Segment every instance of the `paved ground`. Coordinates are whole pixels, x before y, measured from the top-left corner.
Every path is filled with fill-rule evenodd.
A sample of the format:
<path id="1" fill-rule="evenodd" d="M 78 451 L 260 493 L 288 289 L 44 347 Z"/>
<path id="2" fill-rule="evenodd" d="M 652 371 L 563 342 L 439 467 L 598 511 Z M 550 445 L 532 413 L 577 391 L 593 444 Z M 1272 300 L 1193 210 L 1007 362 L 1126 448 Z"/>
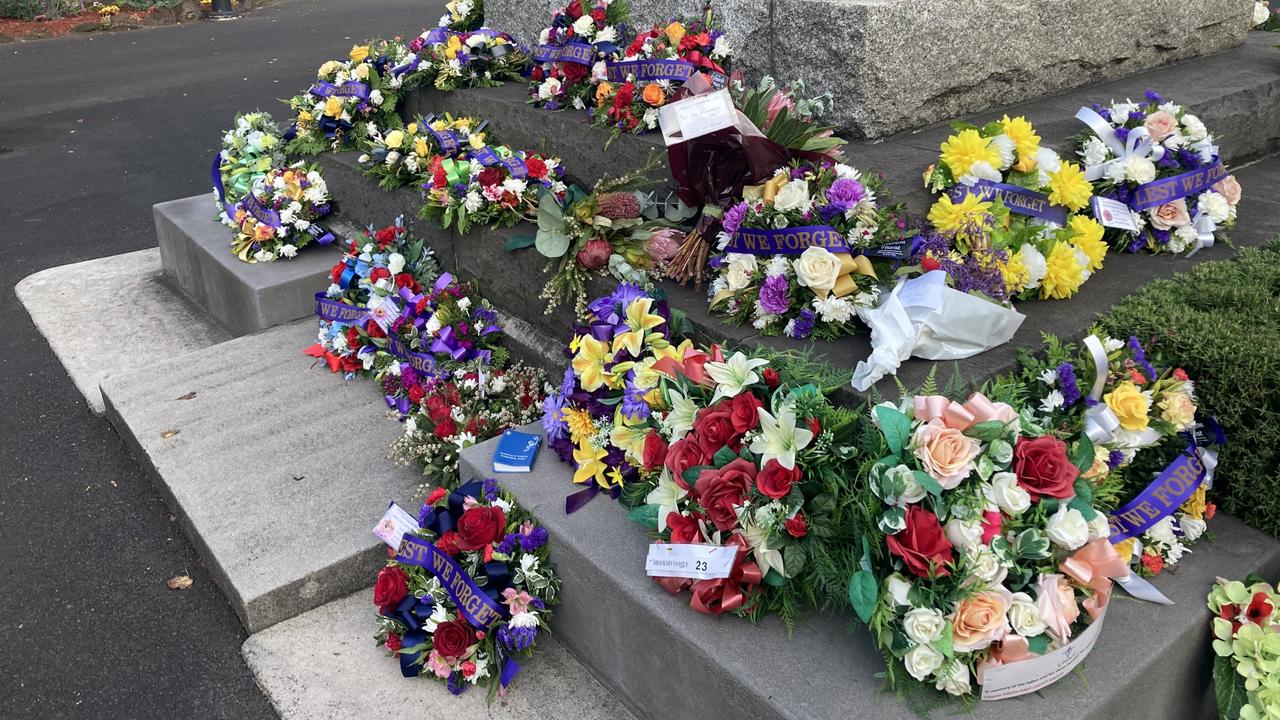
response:
<path id="1" fill-rule="evenodd" d="M 207 191 L 207 163 L 235 109 L 282 109 L 275 101 L 307 86 L 317 65 L 366 36 L 415 33 L 438 17 L 440 2 L 392 1 L 284 0 L 238 21 L 0 45 L 0 236 L 5 258 L 0 272 L 0 498 L 0 718 L 272 718 L 272 711 L 256 689 L 238 651 L 244 632 L 146 479 L 104 418 L 94 416 L 12 292 L 16 282 L 43 268 L 155 246 L 149 208 L 154 202 Z M 186 592 L 169 591 L 164 581 L 188 573 L 196 582 Z M 103 308 L 130 302 L 128 296 L 103 299 Z"/>

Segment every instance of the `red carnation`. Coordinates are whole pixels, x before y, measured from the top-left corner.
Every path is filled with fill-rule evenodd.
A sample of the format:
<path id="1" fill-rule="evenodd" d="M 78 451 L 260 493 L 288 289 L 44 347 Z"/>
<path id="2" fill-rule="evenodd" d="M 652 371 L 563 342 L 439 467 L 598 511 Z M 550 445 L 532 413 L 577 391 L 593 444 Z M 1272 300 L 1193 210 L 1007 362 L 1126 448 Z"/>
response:
<path id="1" fill-rule="evenodd" d="M 451 417 L 447 417 L 440 421 L 433 430 L 433 434 L 440 439 L 444 440 L 457 434 L 457 426 Z"/>
<path id="2" fill-rule="evenodd" d="M 373 284 L 392 276 L 390 272 L 386 267 L 375 267 L 370 273 L 368 278 L 370 283 Z"/>
<path id="3" fill-rule="evenodd" d="M 944 577 L 950 574 L 945 565 L 954 561 L 953 547 L 946 537 L 937 516 L 917 503 L 907 507 L 905 519 L 905 528 L 897 533 L 886 537 L 886 542 L 890 553 L 902 559 L 907 570 L 920 577 Z"/>
<path id="4" fill-rule="evenodd" d="M 355 326 L 348 326 L 345 336 L 348 347 L 354 350 L 354 349 L 358 348 L 361 343 L 359 332 Z"/>
<path id="5" fill-rule="evenodd" d="M 530 156 L 525 159 L 524 163 L 528 175 L 535 179 L 543 179 L 547 174 L 547 167 L 545 162 L 541 159 L 535 156 Z"/>
<path id="6" fill-rule="evenodd" d="M 606 11 L 602 8 L 596 8 L 591 12 L 591 16 L 595 21 L 600 22 L 604 22 L 606 19 Z"/>
<path id="7" fill-rule="evenodd" d="M 786 520 L 784 526 L 787 533 L 793 537 L 802 538 L 806 536 L 808 532 L 808 524 L 806 519 L 802 513 L 797 513 L 796 515 Z"/>
<path id="8" fill-rule="evenodd" d="M 366 322 L 365 331 L 368 336 L 372 338 L 382 338 L 386 337 L 386 333 L 382 329 L 376 322 L 371 319 Z"/>
<path id="9" fill-rule="evenodd" d="M 400 233 L 400 229 L 394 226 L 389 226 L 378 230 L 374 233 L 374 237 L 379 249 L 385 249 L 396 241 Z"/>
<path id="10" fill-rule="evenodd" d="M 447 555 L 453 556 L 459 553 L 461 549 L 459 545 L 459 537 L 457 532 L 452 531 L 444 533 L 436 542 L 435 546 Z"/>
<path id="11" fill-rule="evenodd" d="M 426 503 L 430 505 L 435 503 L 446 496 L 449 492 L 443 487 L 435 487 L 428 497 Z"/>
<path id="12" fill-rule="evenodd" d="M 937 270 L 941 268 L 941 265 L 939 260 L 931 256 L 925 256 L 921 261 L 921 267 L 925 272 Z"/>
<path id="13" fill-rule="evenodd" d="M 340 262 L 332 267 L 330 274 L 331 283 L 335 284 L 339 283 L 342 275 L 345 270 L 346 266 L 345 262 Z"/>
<path id="14" fill-rule="evenodd" d="M 385 646 L 388 650 L 394 652 L 400 650 L 402 646 L 401 637 L 395 633 L 389 633 L 386 639 Z"/>
<path id="15" fill-rule="evenodd" d="M 481 186 L 488 187 L 500 184 L 503 180 L 503 172 L 499 169 L 495 167 L 489 167 L 482 170 L 477 176 L 477 180 Z"/>
<path id="16" fill-rule="evenodd" d="M 420 288 L 417 282 L 411 274 L 402 272 L 394 277 L 396 288 L 406 288 L 413 292 L 418 292 Z"/>
<path id="17" fill-rule="evenodd" d="M 425 391 L 423 387 L 415 384 L 408 387 L 407 391 L 407 395 L 409 399 L 414 405 L 418 405 L 423 399 L 425 395 Z"/>
<path id="18" fill-rule="evenodd" d="M 1158 555 L 1149 553 L 1143 553 L 1141 560 L 1141 564 L 1153 575 L 1159 574 L 1163 569 L 1165 564 L 1163 558 Z"/>

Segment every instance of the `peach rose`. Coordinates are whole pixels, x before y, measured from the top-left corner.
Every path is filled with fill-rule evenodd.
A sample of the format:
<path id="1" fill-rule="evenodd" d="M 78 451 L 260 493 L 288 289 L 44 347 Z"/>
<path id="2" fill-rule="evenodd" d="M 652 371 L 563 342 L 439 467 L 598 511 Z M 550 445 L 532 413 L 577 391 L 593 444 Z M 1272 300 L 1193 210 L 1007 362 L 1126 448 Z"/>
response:
<path id="1" fill-rule="evenodd" d="M 946 427 L 940 418 L 936 418 L 917 428 L 914 441 L 915 452 L 929 475 L 939 482 L 944 489 L 953 489 L 971 473 L 974 468 L 974 461 L 981 449 L 981 443 L 977 440 L 965 436 L 960 430 Z"/>
<path id="2" fill-rule="evenodd" d="M 951 617 L 954 649 L 958 652 L 970 652 L 987 648 L 994 642 L 1003 639 L 1010 630 L 1007 615 L 1012 603 L 1012 597 L 1008 590 L 1002 587 L 997 587 L 977 594 L 960 602 Z"/>
<path id="3" fill-rule="evenodd" d="M 1071 637 L 1071 625 L 1079 618 L 1080 610 L 1075 600 L 1073 589 L 1062 574 L 1043 574 L 1037 585 L 1036 606 L 1042 620 L 1048 627 L 1048 632 L 1059 641 L 1064 643 Z"/>
<path id="4" fill-rule="evenodd" d="M 1185 226 L 1191 223 L 1185 199 L 1178 200 L 1158 206 L 1151 213 L 1151 225 L 1157 229 L 1166 230 Z"/>
<path id="5" fill-rule="evenodd" d="M 1171 114 L 1164 111 L 1157 111 L 1148 116 L 1144 122 L 1144 126 L 1154 142 L 1161 142 L 1174 133 L 1178 126 L 1178 120 Z"/>
<path id="6" fill-rule="evenodd" d="M 1241 198 L 1242 189 L 1239 183 L 1232 174 L 1217 183 L 1212 187 L 1215 191 L 1224 196 L 1228 203 L 1232 206 L 1236 206 Z"/>
<path id="7" fill-rule="evenodd" d="M 653 82 L 645 86 L 642 95 L 643 100 L 651 106 L 656 107 L 663 105 L 665 101 L 665 93 L 662 87 Z"/>

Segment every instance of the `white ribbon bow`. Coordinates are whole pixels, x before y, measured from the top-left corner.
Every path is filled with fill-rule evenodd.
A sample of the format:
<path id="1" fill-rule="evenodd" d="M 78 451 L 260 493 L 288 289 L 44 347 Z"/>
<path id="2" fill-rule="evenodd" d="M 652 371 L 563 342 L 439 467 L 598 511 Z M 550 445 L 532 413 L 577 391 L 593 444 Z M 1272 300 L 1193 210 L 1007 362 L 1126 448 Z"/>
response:
<path id="1" fill-rule="evenodd" d="M 1196 254 L 1199 250 L 1213 246 L 1215 241 L 1214 236 L 1217 226 L 1215 222 L 1205 213 L 1201 210 L 1197 210 L 1195 217 L 1193 218 L 1192 225 L 1196 229 L 1197 236 L 1195 244 L 1185 257 L 1190 257 Z"/>
<path id="2" fill-rule="evenodd" d="M 1095 367 L 1095 378 L 1089 396 L 1095 403 L 1085 411 L 1085 435 L 1096 445 L 1104 444 L 1112 440 L 1115 432 L 1120 426 L 1119 419 L 1109 407 L 1101 401 L 1109 365 L 1107 355 L 1100 338 L 1095 335 L 1090 335 L 1084 339 L 1084 344 L 1091 354 Z"/>
<path id="3" fill-rule="evenodd" d="M 1086 180 L 1093 181 L 1103 178 L 1111 166 L 1120 164 L 1132 157 L 1150 158 L 1154 163 L 1164 157 L 1165 148 L 1152 140 L 1145 127 L 1135 128 L 1129 131 L 1126 141 L 1122 142 L 1116 132 L 1114 127 L 1100 116 L 1097 112 L 1087 107 L 1081 107 L 1074 117 L 1090 127 L 1098 138 L 1116 155 L 1115 159 L 1085 169 Z"/>

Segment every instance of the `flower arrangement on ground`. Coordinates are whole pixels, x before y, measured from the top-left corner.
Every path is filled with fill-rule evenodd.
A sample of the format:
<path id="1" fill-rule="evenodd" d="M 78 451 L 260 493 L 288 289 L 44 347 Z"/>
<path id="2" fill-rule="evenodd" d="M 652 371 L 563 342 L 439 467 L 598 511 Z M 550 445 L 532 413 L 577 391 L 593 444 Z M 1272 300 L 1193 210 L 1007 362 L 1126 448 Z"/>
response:
<path id="1" fill-rule="evenodd" d="M 419 215 L 447 229 L 451 227 L 463 235 L 473 226 L 510 227 L 524 220 L 535 221 L 540 195 L 546 190 L 559 199 L 567 189 L 562 179 L 564 171 L 559 160 L 496 145 L 470 151 L 459 159 L 435 157 L 429 165 L 430 179 L 421 185 L 426 201 Z"/>
<path id="2" fill-rule="evenodd" d="M 216 205 L 220 214 L 231 213 L 230 207 L 237 203 L 251 190 L 258 179 L 264 177 L 271 169 L 285 165 L 285 158 L 282 150 L 281 131 L 269 113 L 259 111 L 236 115 L 232 128 L 223 135 L 221 150 L 216 158 L 213 178 Z"/>
<path id="3" fill-rule="evenodd" d="M 1212 624 L 1214 663 L 1212 675 L 1220 717 L 1231 720 L 1262 720 L 1280 715 L 1280 617 L 1276 614 L 1280 605 L 1280 596 L 1273 585 L 1251 576 L 1247 584 L 1220 578 L 1209 593 L 1207 605 L 1213 615 Z"/>
<path id="4" fill-rule="evenodd" d="M 484 25 L 484 0 L 449 0 L 445 6 L 445 10 L 438 22 L 438 26 L 457 32 L 464 32 L 478 29 Z"/>
<path id="5" fill-rule="evenodd" d="M 487 88 L 500 86 L 505 82 L 521 78 L 529 63 L 529 54 L 509 34 L 487 28 L 480 28 L 472 31 L 440 33 L 429 31 L 411 43 L 409 47 L 426 61 L 418 67 L 434 75 L 433 86 L 440 90 L 450 91 L 462 88 Z"/>
<path id="6" fill-rule="evenodd" d="M 925 182 L 930 191 L 943 193 L 930 210 L 929 220 L 941 234 L 951 240 L 951 255 L 972 256 L 999 269 L 1004 283 L 1002 295 L 1008 298 L 1066 299 L 1074 295 L 1091 274 L 1102 267 L 1107 248 L 1102 238 L 1104 226 L 1081 212 L 1089 207 L 1094 190 L 1078 163 L 1062 160 L 1055 152 L 1040 145 L 1040 138 L 1026 118 L 1007 116 L 981 127 L 961 123 L 955 126 L 955 133 L 941 144 L 941 160 L 926 171 Z"/>
<path id="7" fill-rule="evenodd" d="M 431 283 L 439 273 L 438 265 L 430 249 L 407 232 L 401 217 L 392 225 L 376 230 L 372 226 L 349 240 L 344 256 L 330 269 L 330 286 L 316 299 L 319 321 L 318 342 L 306 350 L 306 354 L 322 359 L 332 372 L 342 372 L 349 378 L 359 374 L 372 374 L 378 351 L 387 349 L 388 335 L 401 319 L 400 302 L 402 294 L 419 295 L 423 283 Z"/>
<path id="8" fill-rule="evenodd" d="M 689 21 L 676 18 L 637 34 L 627 47 L 621 61 L 606 61 L 605 80 L 596 85 L 591 113 L 594 125 L 612 130 L 614 137 L 626 133 L 637 133 L 655 129 L 658 125 L 658 111 L 695 72 L 711 75 L 719 86 L 727 84 L 731 58 L 730 48 L 723 31 L 713 25 L 709 6 L 704 17 Z"/>
<path id="9" fill-rule="evenodd" d="M 1193 251 L 1212 245 L 1219 230 L 1232 228 L 1242 193 L 1240 184 L 1229 174 L 1221 160 L 1214 137 L 1197 116 L 1149 89 L 1142 102 L 1113 102 L 1108 106 L 1094 105 L 1080 110 L 1076 117 L 1086 123 L 1092 131 L 1079 137 L 1079 150 L 1089 178 L 1095 181 L 1098 194 L 1127 205 L 1131 216 L 1109 226 L 1107 236 L 1114 247 L 1126 251 L 1176 252 Z"/>
<path id="10" fill-rule="evenodd" d="M 457 118 L 447 115 L 439 117 L 433 115 L 419 118 L 402 128 L 389 128 L 384 131 L 371 127 L 370 151 L 359 156 L 358 161 L 367 173 L 377 178 L 381 189 L 390 190 L 420 181 L 429 176 L 434 160 L 455 158 L 466 150 L 478 150 L 485 146 L 487 122 L 467 116 Z"/>
<path id="11" fill-rule="evenodd" d="M 877 249 L 888 244 L 903 250 L 909 249 L 902 240 L 905 224 L 900 207 L 885 204 L 885 189 L 879 176 L 862 173 L 848 165 L 827 161 L 795 163 L 778 171 L 764 186 L 744 189 L 744 200 L 724 212 L 717 248 L 722 253 L 709 259 L 716 275 L 708 290 L 712 311 L 738 324 L 750 324 L 764 335 L 828 339 L 854 333 L 857 307 L 874 307 L 879 296 L 878 275 L 870 257 L 895 257 Z"/>
<path id="12" fill-rule="evenodd" d="M 314 155 L 347 147 L 368 148 L 369 125 L 376 129 L 400 125 L 396 110 L 399 92 L 413 84 L 416 75 L 413 55 L 404 44 L 393 41 L 371 41 L 351 48 L 348 60 L 329 60 L 318 69 L 316 81 L 309 90 L 286 101 L 296 117 L 292 138 L 286 147 L 290 154 Z"/>
<path id="13" fill-rule="evenodd" d="M 655 365 L 665 357 L 681 363 L 692 345 L 675 340 L 683 318 L 672 313 L 667 303 L 635 285 L 620 284 L 611 295 L 591 300 L 585 320 L 575 327 L 565 355 L 571 359 L 559 387 L 546 398 L 542 422 L 549 446 L 563 462 L 574 466 L 574 482 L 586 487 L 568 499 L 567 509 L 571 512 L 602 491 L 618 498 L 625 486 L 638 482 L 642 474 L 655 468 L 647 459 L 645 443 L 649 418 L 660 378 Z"/>
<path id="14" fill-rule="evenodd" d="M 1101 620 L 1111 592 L 1111 577 L 1127 577 L 1128 568 L 1108 541 L 1108 518 L 1094 506 L 1094 483 L 1081 475 L 1093 465 L 1094 449 L 1086 437 L 1068 445 L 1035 423 L 1032 414 L 975 394 L 962 404 L 938 395 L 918 395 L 871 408 L 879 435 L 864 450 L 871 457 L 879 457 L 867 475 L 867 522 L 877 528 L 849 585 L 851 602 L 885 656 L 891 682 L 898 688 L 919 688 L 912 680 L 953 696 L 970 696 L 973 680 L 983 683 L 984 672 L 1065 646 L 1089 624 Z"/>
<path id="15" fill-rule="evenodd" d="M 626 35 L 630 9 L 627 0 L 570 0 L 567 4 L 553 14 L 549 25 L 541 31 L 533 58 L 536 63 L 531 71 L 531 104 L 551 110 L 570 108 L 584 110 L 594 105 L 594 86 L 605 77 L 605 61 L 620 58 L 621 50 L 616 44 Z"/>
<path id="16" fill-rule="evenodd" d="M 401 464 L 419 466 L 425 479 L 453 488 L 458 481 L 458 463 L 460 450 L 499 435 L 505 430 L 535 422 L 542 414 L 542 406 L 548 390 L 546 374 L 539 370 L 516 363 L 503 368 L 487 368 L 478 362 L 446 373 L 420 372 L 410 365 L 400 364 L 392 392 L 404 392 L 410 400 L 410 414 L 404 422 L 404 434 L 391 445 L 391 456 Z"/>
<path id="17" fill-rule="evenodd" d="M 506 690 L 520 668 L 515 659 L 531 657 L 539 634 L 546 629 L 558 600 L 560 581 L 549 561 L 548 532 L 509 496 L 503 494 L 495 480 L 473 480 L 451 493 L 441 486 L 431 493 L 418 515 L 418 528 L 408 532 L 378 576 L 373 598 L 378 610 L 376 641 L 398 659 L 402 674 L 407 678 L 426 676 L 442 681 L 455 696 L 474 686 L 488 686 L 491 696 Z M 459 586 L 470 592 L 460 600 Z"/>
<path id="18" fill-rule="evenodd" d="M 231 251 L 244 262 L 272 262 L 279 258 L 293 258 L 300 249 L 313 242 L 327 246 L 334 237 L 315 222 L 330 212 L 330 200 L 327 187 L 318 167 L 300 161 L 286 167 L 276 167 L 256 182 L 251 190 L 233 208 L 231 217 L 223 219 L 224 223 L 236 229 Z"/>

